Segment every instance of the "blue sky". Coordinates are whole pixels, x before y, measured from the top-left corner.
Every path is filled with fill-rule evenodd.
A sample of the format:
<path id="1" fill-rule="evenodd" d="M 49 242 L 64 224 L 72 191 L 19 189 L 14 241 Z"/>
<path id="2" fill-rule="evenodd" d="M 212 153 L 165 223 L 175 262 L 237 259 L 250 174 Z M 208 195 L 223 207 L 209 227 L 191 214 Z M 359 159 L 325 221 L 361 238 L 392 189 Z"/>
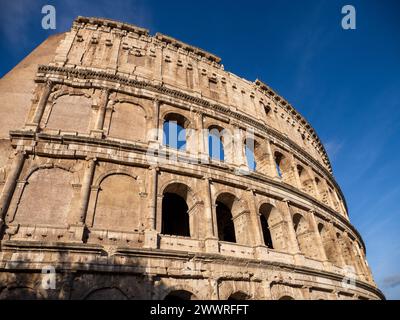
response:
<path id="1" fill-rule="evenodd" d="M 348 203 L 351 221 L 361 233 L 367 245 L 367 257 L 377 283 L 389 299 L 400 299 L 400 103 L 400 2 L 395 0 L 357 0 L 336 1 L 332 0 L 228 1 L 139 1 L 107 0 L 87 1 L 78 0 L 60 1 L 42 1 L 14 0 L 1 3 L 0 22 L 0 77 L 7 72 L 51 33 L 65 31 L 70 27 L 72 19 L 77 15 L 98 16 L 113 18 L 148 28 L 153 33 L 158 31 L 204 49 L 220 56 L 226 69 L 250 80 L 261 79 L 277 91 L 296 107 L 313 125 L 328 150 L 336 179 L 342 187 Z M 41 29 L 41 7 L 46 4 L 54 4 L 57 11 L 57 31 L 48 31 Z M 347 4 L 355 5 L 357 16 L 357 30 L 343 30 L 341 26 L 341 7 Z"/>

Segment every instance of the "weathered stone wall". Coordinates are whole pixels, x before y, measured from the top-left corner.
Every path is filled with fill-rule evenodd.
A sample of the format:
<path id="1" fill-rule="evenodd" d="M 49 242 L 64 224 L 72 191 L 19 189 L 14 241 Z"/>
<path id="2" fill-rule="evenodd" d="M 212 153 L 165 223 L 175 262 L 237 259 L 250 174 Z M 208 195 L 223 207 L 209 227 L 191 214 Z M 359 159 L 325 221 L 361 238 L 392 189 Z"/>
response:
<path id="1" fill-rule="evenodd" d="M 113 21 L 79 17 L 69 32 L 47 40 L 27 60 L 30 66 L 25 70 L 20 64 L 0 81 L 0 92 L 4 101 L 0 109 L 1 128 L 0 153 L 0 216 L 1 220 L 0 281 L 0 298 L 121 299 L 164 299 L 171 291 L 182 298 L 201 299 L 346 299 L 378 299 L 384 297 L 375 286 L 365 258 L 365 246 L 360 236 L 350 223 L 343 195 L 332 175 L 328 157 L 313 129 L 288 103 L 260 81 L 252 83 L 225 71 L 218 57 L 163 35 L 150 36 L 147 30 Z M 177 120 L 186 130 L 186 150 L 177 150 L 165 144 L 163 126 L 167 120 Z M 234 139 L 222 138 L 225 156 L 223 161 L 210 158 L 208 134 L 203 131 L 213 128 L 235 132 Z M 254 155 L 257 169 L 249 171 L 243 144 L 250 128 L 254 131 Z M 57 270 L 57 287 L 52 290 L 43 290 L 41 269 L 51 265 Z M 177 220 L 173 210 L 167 211 L 165 203 L 170 194 L 179 197 L 186 207 L 185 215 Z M 164 234 L 165 223 L 187 225 L 187 235 Z M 224 240 L 225 232 L 222 228 L 230 229 L 234 240 Z M 25 95 L 15 96 L 5 89 L 10 87 Z M 348 276 L 353 280 L 351 287 L 341 285 Z"/>

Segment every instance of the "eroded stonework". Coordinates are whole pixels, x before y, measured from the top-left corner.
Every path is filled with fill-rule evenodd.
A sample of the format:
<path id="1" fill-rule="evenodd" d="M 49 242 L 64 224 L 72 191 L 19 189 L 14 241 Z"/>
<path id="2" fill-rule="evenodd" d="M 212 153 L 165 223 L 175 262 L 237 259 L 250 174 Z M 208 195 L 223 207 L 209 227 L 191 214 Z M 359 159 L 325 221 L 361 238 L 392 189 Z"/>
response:
<path id="1" fill-rule="evenodd" d="M 1 244 L 0 257 L 0 299 L 26 298 L 83 299 L 341 299 L 383 299 L 383 295 L 375 285 L 365 257 L 365 246 L 359 234 L 350 223 L 344 197 L 332 174 L 328 156 L 313 128 L 291 105 L 261 81 L 249 82 L 225 70 L 218 57 L 162 34 L 150 35 L 146 29 L 106 19 L 78 17 L 69 32 L 50 37 L 0 81 L 0 191 Z M 224 159 L 210 158 L 208 132 L 212 129 L 236 132 L 231 144 L 223 137 Z M 166 144 L 163 129 L 166 122 L 175 122 L 186 130 L 186 148 L 178 150 Z M 253 134 L 255 169 L 250 171 L 243 144 L 250 128 Z M 56 287 L 51 289 L 44 287 L 42 269 L 48 265 L 56 269 Z M 176 161 L 149 161 L 149 151 L 157 159 L 176 158 Z"/>

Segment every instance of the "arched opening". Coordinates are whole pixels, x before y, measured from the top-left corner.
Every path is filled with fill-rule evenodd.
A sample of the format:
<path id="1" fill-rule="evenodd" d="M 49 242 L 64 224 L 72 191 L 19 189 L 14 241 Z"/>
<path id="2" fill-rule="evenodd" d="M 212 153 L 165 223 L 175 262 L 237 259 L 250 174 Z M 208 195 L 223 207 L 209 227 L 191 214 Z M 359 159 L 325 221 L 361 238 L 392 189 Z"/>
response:
<path id="1" fill-rule="evenodd" d="M 328 261 L 329 261 L 335 264 L 338 264 L 337 254 L 336 249 L 334 245 L 334 241 L 331 239 L 328 231 L 326 227 L 321 223 L 318 224 L 318 229 L 323 245 L 326 257 L 327 257 Z"/>
<path id="2" fill-rule="evenodd" d="M 301 185 L 301 189 L 308 194 L 315 196 L 313 181 L 310 175 L 305 168 L 300 165 L 297 165 L 297 170 Z"/>
<path id="3" fill-rule="evenodd" d="M 179 236 L 190 236 L 189 226 L 188 207 L 185 200 L 180 196 L 176 194 L 172 193 L 164 193 L 163 197 L 162 206 L 162 234 L 174 235 Z"/>
<path id="4" fill-rule="evenodd" d="M 296 213 L 293 217 L 294 230 L 295 230 L 298 243 L 300 251 L 306 256 L 311 258 L 316 254 L 314 253 L 313 252 L 313 248 L 315 240 L 315 239 L 311 237 L 311 233 L 309 229 L 309 225 L 305 218 L 300 214 Z"/>
<path id="5" fill-rule="evenodd" d="M 191 300 L 195 300 L 195 295 L 188 291 L 184 290 L 174 290 L 167 294 L 164 299 L 166 301 L 176 301 Z"/>
<path id="6" fill-rule="evenodd" d="M 293 297 L 286 295 L 281 297 L 280 296 L 279 300 L 295 300 Z"/>
<path id="7" fill-rule="evenodd" d="M 347 239 L 344 237 L 339 233 L 337 233 L 336 236 L 338 242 L 340 247 L 341 252 L 345 265 L 351 268 L 352 268 L 355 273 L 357 272 L 357 267 L 355 263 L 355 259 L 352 250 L 351 246 Z"/>
<path id="8" fill-rule="evenodd" d="M 317 177 L 315 177 L 315 183 L 317 190 L 316 189 L 318 196 L 319 194 L 319 198 L 321 201 L 321 196 L 323 193 L 321 180 Z"/>
<path id="9" fill-rule="evenodd" d="M 85 298 L 85 300 L 128 300 L 128 297 L 118 288 L 101 288 L 93 291 L 88 294 Z"/>
<path id="10" fill-rule="evenodd" d="M 236 199 L 233 195 L 224 193 L 226 194 L 219 195 L 216 202 L 217 223 L 218 233 L 218 237 L 220 241 L 232 242 L 236 242 L 236 238 L 235 229 L 232 212 L 232 208 L 234 203 Z"/>
<path id="11" fill-rule="evenodd" d="M 274 206 L 269 203 L 263 203 L 259 209 L 260 220 L 263 234 L 264 243 L 268 248 L 283 251 L 287 251 L 287 243 L 281 235 L 287 233 L 287 228 L 285 224 L 281 213 Z"/>
<path id="12" fill-rule="evenodd" d="M 273 241 L 270 228 L 270 223 L 272 222 L 273 224 L 273 217 L 271 214 L 272 210 L 275 209 L 271 204 L 263 204 L 260 208 L 260 219 L 262 230 L 263 235 L 264 243 L 268 248 L 273 249 L 274 247 Z"/>
<path id="13" fill-rule="evenodd" d="M 250 138 L 245 138 L 245 154 L 247 162 L 247 165 L 250 171 L 256 171 L 262 174 L 269 175 L 271 174 L 270 171 L 269 155 L 267 153 L 267 148 L 264 141 L 256 139 Z"/>
<path id="14" fill-rule="evenodd" d="M 186 185 L 179 183 L 173 183 L 166 188 L 163 193 L 162 208 L 162 224 L 161 233 L 163 234 L 190 237 L 190 226 L 189 217 L 188 213 L 189 209 L 187 202 L 188 197 L 189 193 L 189 189 Z"/>
<path id="15" fill-rule="evenodd" d="M 282 161 L 284 157 L 281 153 L 277 152 L 275 152 L 274 156 L 276 169 L 277 171 L 278 176 L 282 178 L 283 176 L 282 168 L 281 167 Z"/>
<path id="16" fill-rule="evenodd" d="M 186 150 L 186 129 L 188 128 L 189 122 L 185 117 L 179 114 L 174 113 L 170 113 L 165 116 L 163 126 L 163 133 L 164 131 L 163 140 L 163 144 L 172 148 L 180 150 Z"/>
<path id="17" fill-rule="evenodd" d="M 269 227 L 268 221 L 264 215 L 261 215 L 260 218 L 262 230 L 263 235 L 264 243 L 268 248 L 273 249 L 273 245 L 271 233 Z"/>
<path id="18" fill-rule="evenodd" d="M 293 184 L 292 177 L 291 165 L 289 160 L 280 152 L 276 151 L 274 154 L 275 164 L 277 174 L 284 182 Z"/>
<path id="19" fill-rule="evenodd" d="M 224 131 L 221 127 L 216 126 L 212 126 L 208 128 L 209 155 L 210 157 L 217 160 L 223 161 L 225 160 L 224 139 L 223 135 Z"/>
<path id="20" fill-rule="evenodd" d="M 248 169 L 251 171 L 255 171 L 257 167 L 256 157 L 255 155 L 256 143 L 254 139 L 247 138 L 245 141 L 245 154 L 247 162 Z"/>
<path id="21" fill-rule="evenodd" d="M 227 206 L 223 203 L 219 201 L 216 202 L 217 207 L 218 235 L 219 240 L 223 241 L 232 242 L 236 242 L 236 239 L 234 227 L 234 223 L 232 219 L 232 215 L 231 211 L 228 206 Z"/>
<path id="22" fill-rule="evenodd" d="M 248 300 L 251 298 L 249 295 L 241 291 L 236 291 L 238 292 L 233 293 L 229 296 L 227 300 L 229 301 L 233 301 Z"/>

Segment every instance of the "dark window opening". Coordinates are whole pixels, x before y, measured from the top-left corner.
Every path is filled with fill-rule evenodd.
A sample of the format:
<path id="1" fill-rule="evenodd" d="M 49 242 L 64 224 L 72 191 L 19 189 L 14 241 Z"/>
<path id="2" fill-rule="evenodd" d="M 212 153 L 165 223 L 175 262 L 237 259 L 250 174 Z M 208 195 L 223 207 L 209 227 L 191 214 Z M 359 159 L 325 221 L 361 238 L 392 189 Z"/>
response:
<path id="1" fill-rule="evenodd" d="M 192 293 L 185 290 L 176 290 L 171 292 L 163 299 L 166 301 L 176 301 L 191 300 L 193 295 Z"/>
<path id="2" fill-rule="evenodd" d="M 216 202 L 217 208 L 217 218 L 218 236 L 219 240 L 223 241 L 232 242 L 236 242 L 236 238 L 235 234 L 234 223 L 232 219 L 232 214 L 230 209 L 223 203 L 219 201 Z"/>
<path id="3" fill-rule="evenodd" d="M 270 115 L 269 114 L 271 110 L 271 107 L 269 106 L 264 106 L 264 110 L 266 115 Z"/>
<path id="4" fill-rule="evenodd" d="M 189 222 L 188 207 L 185 200 L 180 196 L 176 194 L 172 193 L 165 193 L 163 197 L 162 206 L 162 234 L 182 236 L 190 236 Z"/>
<path id="5" fill-rule="evenodd" d="M 264 215 L 261 215 L 260 217 L 262 230 L 265 244 L 268 248 L 273 249 L 273 244 L 271 234 L 269 228 L 268 222 Z"/>
<path id="6" fill-rule="evenodd" d="M 276 168 L 278 176 L 282 178 L 283 174 L 282 176 L 281 164 L 283 157 L 283 155 L 277 152 L 275 154 L 275 160 Z"/>
<path id="7" fill-rule="evenodd" d="M 250 296 L 243 292 L 236 292 L 232 294 L 231 294 L 227 300 L 230 301 L 248 300 L 250 299 Z"/>

